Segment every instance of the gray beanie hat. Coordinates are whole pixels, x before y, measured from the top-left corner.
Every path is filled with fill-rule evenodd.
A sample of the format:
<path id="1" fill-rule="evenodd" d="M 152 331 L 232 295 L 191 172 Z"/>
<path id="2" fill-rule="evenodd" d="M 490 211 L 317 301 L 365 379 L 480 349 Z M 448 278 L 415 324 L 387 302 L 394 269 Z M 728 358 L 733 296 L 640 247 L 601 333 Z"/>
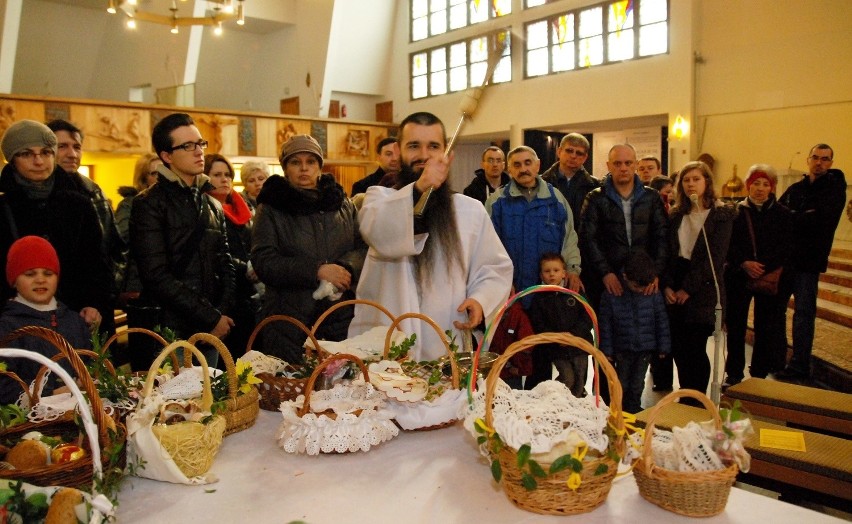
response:
<path id="1" fill-rule="evenodd" d="M 32 147 L 51 147 L 56 153 L 57 147 L 57 137 L 47 126 L 39 122 L 31 120 L 21 120 L 14 123 L 7 129 L 0 142 L 0 147 L 7 162 L 11 162 L 15 154 Z"/>
<path id="2" fill-rule="evenodd" d="M 289 157 L 297 153 L 310 153 L 315 155 L 319 159 L 320 168 L 323 164 L 323 153 L 319 144 L 314 138 L 309 135 L 303 134 L 292 136 L 288 141 L 283 144 L 280 159 L 281 166 L 286 169 L 285 163 Z"/>

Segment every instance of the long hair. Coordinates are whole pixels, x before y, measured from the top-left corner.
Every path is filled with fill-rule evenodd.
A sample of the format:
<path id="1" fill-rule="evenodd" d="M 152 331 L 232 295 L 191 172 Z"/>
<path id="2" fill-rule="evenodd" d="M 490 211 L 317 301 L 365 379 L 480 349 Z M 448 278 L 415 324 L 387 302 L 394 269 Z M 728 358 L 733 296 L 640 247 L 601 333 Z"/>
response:
<path id="1" fill-rule="evenodd" d="M 713 181 L 713 174 L 708 165 L 700 161 L 692 161 L 683 166 L 679 173 L 677 184 L 676 201 L 676 205 L 671 209 L 671 214 L 686 214 L 690 213 L 693 205 L 691 200 L 685 192 L 683 188 L 683 180 L 685 175 L 694 170 L 699 170 L 705 181 L 705 192 L 699 197 L 705 209 L 711 209 L 714 205 L 716 199 Z"/>
<path id="2" fill-rule="evenodd" d="M 420 255 L 414 257 L 416 280 L 422 285 L 428 284 L 437 270 L 447 275 L 455 269 L 459 269 L 461 277 L 466 276 L 466 268 L 454 210 L 453 193 L 448 184 L 444 184 L 439 188 L 433 191 L 426 214 L 429 236 Z M 443 259 L 438 261 L 438 251 L 442 253 Z"/>

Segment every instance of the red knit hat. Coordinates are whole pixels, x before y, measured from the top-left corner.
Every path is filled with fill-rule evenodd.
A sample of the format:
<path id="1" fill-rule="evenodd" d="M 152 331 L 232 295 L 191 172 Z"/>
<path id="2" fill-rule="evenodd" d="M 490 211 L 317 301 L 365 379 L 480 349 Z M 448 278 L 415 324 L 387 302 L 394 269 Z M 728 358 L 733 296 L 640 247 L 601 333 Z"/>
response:
<path id="1" fill-rule="evenodd" d="M 753 182 L 759 178 L 765 178 L 770 184 L 772 193 L 775 193 L 777 181 L 765 171 L 757 169 L 750 174 L 745 182 L 747 191 L 749 189 Z"/>
<path id="2" fill-rule="evenodd" d="M 38 268 L 50 269 L 58 275 L 60 266 L 57 254 L 52 245 L 42 237 L 34 236 L 25 236 L 13 243 L 7 254 L 6 273 L 7 282 L 13 287 L 18 276 L 31 269 Z"/>

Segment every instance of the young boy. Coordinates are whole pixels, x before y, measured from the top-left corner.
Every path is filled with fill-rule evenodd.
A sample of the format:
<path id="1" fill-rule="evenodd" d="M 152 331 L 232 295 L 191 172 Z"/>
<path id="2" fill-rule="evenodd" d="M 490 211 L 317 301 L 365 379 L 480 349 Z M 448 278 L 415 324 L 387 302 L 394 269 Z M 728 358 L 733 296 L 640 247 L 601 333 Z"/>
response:
<path id="1" fill-rule="evenodd" d="M 592 342 L 592 322 L 584 308 L 573 296 L 558 292 L 535 293 L 527 313 L 536 333 L 551 332 L 567 332 Z M 536 346 L 532 351 L 533 369 L 532 374 L 526 381 L 525 389 L 530 389 L 539 383 L 552 378 L 552 366 L 555 366 L 559 374 L 558 379 L 566 385 L 574 396 L 579 398 L 586 396 L 585 385 L 588 367 L 588 353 L 575 347 L 554 344 Z M 540 259 L 540 276 L 544 284 L 565 286 L 567 275 L 567 266 L 559 253 L 544 253 Z"/>
<path id="2" fill-rule="evenodd" d="M 619 296 L 604 292 L 598 314 L 600 330 L 600 349 L 614 364 L 623 389 L 623 408 L 625 412 L 636 413 L 641 410 L 641 396 L 644 389 L 645 378 L 651 358 L 658 356 L 662 358 L 671 351 L 671 344 L 669 322 L 664 299 L 660 291 L 646 296 L 643 291 L 656 277 L 653 261 L 646 252 L 639 250 L 630 255 L 623 271 L 623 294 Z"/>
<path id="3" fill-rule="evenodd" d="M 6 269 L 7 283 L 16 290 L 17 296 L 7 302 L 0 318 L 0 339 L 5 338 L 11 331 L 26 326 L 40 326 L 54 330 L 64 337 L 75 349 L 91 349 L 91 339 L 85 322 L 79 314 L 70 310 L 55 299 L 59 276 L 59 261 L 55 250 L 47 240 L 37 236 L 26 236 L 13 243 L 8 251 Z M 1 346 L 31 350 L 52 358 L 57 353 L 56 349 L 45 340 L 25 335 Z M 6 359 L 7 370 L 16 373 L 27 385 L 34 379 L 41 365 L 31 360 L 23 359 Z M 2 375 L 0 379 L 0 404 L 14 403 L 22 392 L 21 387 L 9 378 Z M 50 395 L 56 382 L 45 386 L 43 394 Z M 67 360 L 63 360 L 63 367 L 71 371 Z"/>

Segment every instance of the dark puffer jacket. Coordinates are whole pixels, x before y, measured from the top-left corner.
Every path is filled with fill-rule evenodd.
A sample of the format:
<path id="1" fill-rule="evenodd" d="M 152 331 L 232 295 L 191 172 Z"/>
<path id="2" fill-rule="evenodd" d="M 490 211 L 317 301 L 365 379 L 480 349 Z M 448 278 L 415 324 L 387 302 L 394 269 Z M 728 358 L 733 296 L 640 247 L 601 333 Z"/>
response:
<path id="1" fill-rule="evenodd" d="M 741 266 L 744 261 L 756 260 L 764 264 L 766 273 L 788 264 L 794 236 L 790 235 L 792 220 L 790 211 L 776 201 L 773 194 L 759 209 L 746 198 L 737 205 L 737 215 L 733 223 L 730 243 L 727 258 L 728 264 L 726 271 L 745 277 L 745 273 Z M 751 235 L 749 231 L 746 213 L 751 219 L 756 239 L 757 258 L 755 258 Z"/>
<path id="2" fill-rule="evenodd" d="M 621 199 L 614 187 L 609 175 L 602 186 L 588 193 L 584 205 L 579 234 L 584 273 L 588 273 L 598 281 L 611 272 L 618 277 L 632 249 L 644 249 L 654 262 L 656 273 L 661 276 L 666 266 L 667 254 L 667 236 L 668 226 L 663 203 L 657 191 L 643 186 L 638 177 L 634 177 L 634 185 L 631 230 L 632 241 L 628 242 L 624 215 L 621 204 Z"/>
<path id="3" fill-rule="evenodd" d="M 194 201 L 190 188 L 181 185 L 176 176 L 161 166 L 159 181 L 134 199 L 131 214 L 130 234 L 131 254 L 136 262 L 142 286 L 141 298 L 161 306 L 163 310 L 163 322 L 177 330 L 179 336 L 187 336 L 201 331 L 208 332 L 214 328 L 222 315 L 228 315 L 233 304 L 235 288 L 235 271 L 230 257 L 225 228 L 225 220 L 219 203 L 204 193 L 200 196 L 206 201 L 200 213 Z M 203 224 L 200 240 L 190 243 L 201 220 Z M 213 187 L 207 182 L 199 188 L 202 193 Z"/>
<path id="4" fill-rule="evenodd" d="M 329 299 L 315 300 L 312 295 L 318 286 L 317 271 L 322 264 L 335 263 L 348 269 L 352 275 L 351 287 L 341 299 L 353 298 L 366 252 L 366 246 L 360 236 L 355 208 L 331 175 L 320 175 L 317 190 L 303 190 L 292 185 L 282 176 L 271 176 L 265 183 L 258 197 L 258 207 L 252 239 L 252 264 L 259 278 L 266 286 L 262 309 L 263 316 L 283 314 L 296 318 L 310 327 L 324 311 L 334 304 Z M 278 356 L 290 362 L 302 361 L 304 353 L 302 345 L 306 337 L 303 332 L 291 324 L 276 321 L 265 328 L 262 335 L 264 352 Z M 352 307 L 339 309 L 324 321 L 317 333 L 319 338 L 329 340 L 341 340 L 345 338 L 353 314 Z"/>
<path id="5" fill-rule="evenodd" d="M 53 190 L 46 200 L 31 199 L 15 179 L 15 169 L 13 164 L 7 164 L 0 175 L 0 257 L 0 269 L 3 276 L 0 296 L 2 300 L 13 297 L 15 293 L 5 280 L 6 255 L 11 244 L 17 239 L 27 235 L 38 235 L 50 241 L 57 253 L 60 264 L 60 279 L 56 297 L 71 309 L 78 312 L 85 307 L 95 307 L 104 318 L 113 318 L 113 308 L 110 295 L 112 279 L 107 262 L 101 251 L 102 230 L 94 208 L 88 199 L 74 191 L 64 190 L 54 182 Z M 64 171 L 57 166 L 51 177 L 64 176 Z"/>
<path id="6" fill-rule="evenodd" d="M 571 208 L 575 225 L 579 225 L 584 200 L 587 194 L 593 190 L 601 186 L 601 182 L 594 178 L 585 169 L 580 168 L 571 179 L 570 184 L 566 177 L 562 176 L 559 170 L 559 162 L 557 162 L 541 174 L 542 178 L 560 191 L 568 202 Z"/>
<path id="7" fill-rule="evenodd" d="M 845 206 L 847 185 L 842 170 L 831 169 L 811 182 L 808 176 L 790 186 L 780 198 L 779 202 L 788 208 L 793 214 L 794 228 L 793 232 L 794 246 L 792 260 L 792 267 L 799 271 L 817 273 L 825 272 L 827 268 L 828 258 L 834 238 L 834 234 Z"/>
<path id="8" fill-rule="evenodd" d="M 619 297 L 606 292 L 602 297 L 599 311 L 600 331 L 600 349 L 607 357 L 614 357 L 616 353 L 631 352 L 652 352 L 656 354 L 671 353 L 671 342 L 669 320 L 664 298 L 660 292 L 650 295 L 632 292 L 625 284 L 624 293 Z"/>

